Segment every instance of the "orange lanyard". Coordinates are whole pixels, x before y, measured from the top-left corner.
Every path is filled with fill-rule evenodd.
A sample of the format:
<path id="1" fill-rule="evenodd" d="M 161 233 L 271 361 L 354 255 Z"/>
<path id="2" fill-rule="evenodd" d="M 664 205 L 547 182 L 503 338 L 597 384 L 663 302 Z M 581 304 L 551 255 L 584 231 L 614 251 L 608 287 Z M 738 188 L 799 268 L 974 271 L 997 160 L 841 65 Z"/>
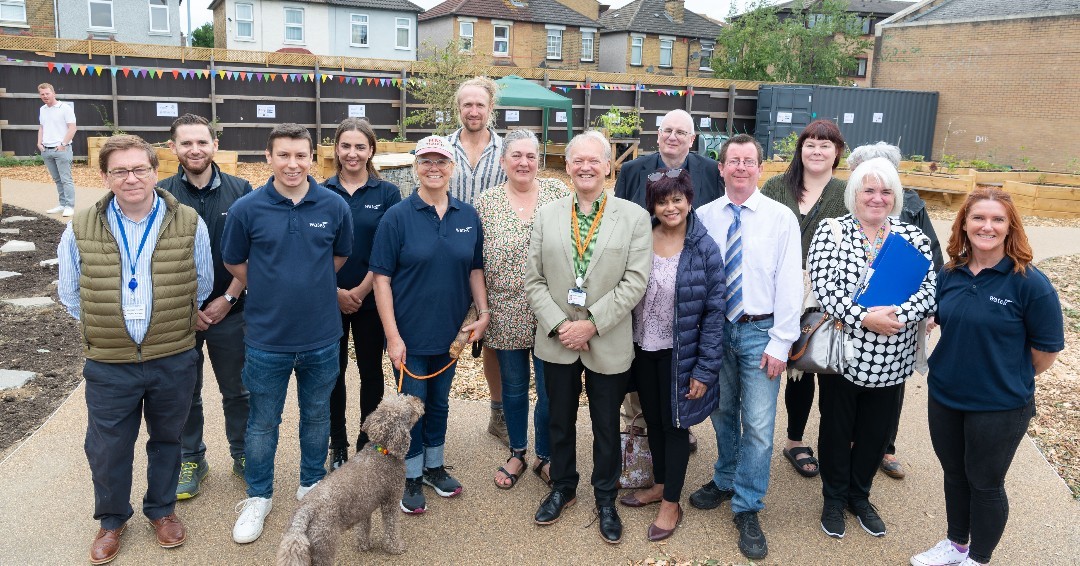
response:
<path id="1" fill-rule="evenodd" d="M 587 234 L 584 242 L 581 241 L 580 231 L 579 227 L 576 202 L 571 208 L 571 223 L 575 246 L 579 257 L 584 262 L 584 256 L 588 246 L 594 236 L 603 214 L 606 206 L 606 199 L 602 195 L 603 200 L 594 218 Z"/>

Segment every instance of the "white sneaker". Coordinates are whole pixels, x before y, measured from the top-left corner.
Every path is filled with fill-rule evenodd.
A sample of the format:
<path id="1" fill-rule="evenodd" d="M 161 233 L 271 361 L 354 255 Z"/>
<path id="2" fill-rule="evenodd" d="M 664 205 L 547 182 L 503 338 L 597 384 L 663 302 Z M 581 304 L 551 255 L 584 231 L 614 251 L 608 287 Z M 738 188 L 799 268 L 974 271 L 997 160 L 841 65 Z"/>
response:
<path id="1" fill-rule="evenodd" d="M 986 566 L 982 564 L 975 561 L 969 557 L 964 560 L 959 566 Z"/>
<path id="2" fill-rule="evenodd" d="M 60 205 L 49 209 L 45 211 L 48 214 L 55 214 L 63 212 L 65 210 L 65 206 Z"/>
<path id="3" fill-rule="evenodd" d="M 233 533 L 233 541 L 242 544 L 254 542 L 261 536 L 265 518 L 272 508 L 272 500 L 268 498 L 252 497 L 239 502 L 236 506 L 235 511 L 240 514 L 234 526 Z"/>
<path id="4" fill-rule="evenodd" d="M 317 486 L 319 482 L 315 482 L 317 483 L 307 486 L 300 485 L 297 490 L 296 495 L 296 500 L 301 501 L 305 495 Z"/>
<path id="5" fill-rule="evenodd" d="M 62 212 L 62 216 L 65 217 L 71 217 L 74 215 L 74 211 L 73 207 L 64 207 Z"/>
<path id="6" fill-rule="evenodd" d="M 950 540 L 944 539 L 930 549 L 920 554 L 911 557 L 910 562 L 911 566 L 954 566 L 963 564 L 965 566 L 973 565 L 976 563 L 967 558 L 967 553 L 958 551 Z"/>

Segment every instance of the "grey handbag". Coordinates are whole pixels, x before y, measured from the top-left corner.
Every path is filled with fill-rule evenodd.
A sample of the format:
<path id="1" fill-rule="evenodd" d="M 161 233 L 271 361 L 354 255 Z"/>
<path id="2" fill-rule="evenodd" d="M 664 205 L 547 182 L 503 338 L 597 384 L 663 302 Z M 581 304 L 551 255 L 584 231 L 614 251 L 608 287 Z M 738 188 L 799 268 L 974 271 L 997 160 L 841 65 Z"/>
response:
<path id="1" fill-rule="evenodd" d="M 788 361 L 792 367 L 805 373 L 834 374 L 843 374 L 846 367 L 846 348 L 848 338 L 844 328 L 843 322 L 822 311 L 809 311 L 803 314 L 800 323 L 800 335 L 792 346 Z"/>

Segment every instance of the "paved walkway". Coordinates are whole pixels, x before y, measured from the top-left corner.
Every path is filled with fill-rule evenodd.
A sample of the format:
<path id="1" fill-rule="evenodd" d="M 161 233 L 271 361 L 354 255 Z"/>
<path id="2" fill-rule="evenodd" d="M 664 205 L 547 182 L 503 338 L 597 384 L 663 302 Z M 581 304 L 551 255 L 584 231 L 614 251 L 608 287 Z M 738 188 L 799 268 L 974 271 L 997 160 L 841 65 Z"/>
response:
<path id="1" fill-rule="evenodd" d="M 493 470 L 505 460 L 505 449 L 484 432 L 488 411 L 483 402 L 452 401 L 447 444 L 448 462 L 466 487 L 462 496 L 449 501 L 430 494 L 428 514 L 402 518 L 410 548 L 402 558 L 376 551 L 359 555 L 347 542 L 338 556 L 343 564 L 503 564 L 507 563 L 620 564 L 670 556 L 682 560 L 711 558 L 722 564 L 747 562 L 738 552 L 729 506 L 706 512 L 687 506 L 683 527 L 665 544 L 649 544 L 643 535 L 657 508 L 620 509 L 626 530 L 622 545 L 603 544 L 592 521 L 591 489 L 582 481 L 579 504 L 568 511 L 561 523 L 541 529 L 530 520 L 546 490 L 531 473 L 511 491 L 497 490 L 492 483 Z M 927 435 L 925 380 L 917 375 L 910 381 L 897 447 L 910 475 L 900 482 L 878 474 L 872 497 L 886 521 L 890 533 L 880 540 L 866 535 L 849 516 L 846 539 L 839 541 L 824 536 L 818 524 L 821 502 L 819 480 L 799 477 L 776 450 L 766 508 L 761 517 L 771 551 L 764 564 L 907 564 L 908 557 L 943 538 L 945 527 L 941 472 Z M 83 564 L 97 526 L 92 519 L 92 489 L 82 445 L 86 417 L 82 386 L 78 388 L 39 431 L 6 454 L 0 465 L 0 524 L 9 526 L 0 541 L 0 562 L 18 564 Z M 297 505 L 293 497 L 298 481 L 297 413 L 294 388 L 290 393 L 283 421 L 275 487 L 275 504 L 262 539 L 244 547 L 231 542 L 234 505 L 244 497 L 242 481 L 231 475 L 218 390 L 210 384 L 204 389 L 208 456 L 212 469 L 202 494 L 176 506 L 189 531 L 189 542 L 174 550 L 158 549 L 138 510 L 123 538 L 123 548 L 115 564 L 270 564 L 285 523 Z M 1006 481 L 1011 500 L 1011 520 L 995 557 L 995 564 L 1073 564 L 1080 551 L 1080 506 L 1030 440 L 1023 441 Z M 684 497 L 709 478 L 716 451 L 707 421 L 694 429 L 702 448 L 691 457 Z M 52 205 L 52 187 L 3 181 L 3 202 L 40 211 Z M 1061 244 L 1059 253 L 1080 253 L 1078 230 L 1047 229 L 1046 242 Z M 145 432 L 137 445 L 132 500 L 136 508 L 145 485 Z M 586 411 L 579 412 L 579 454 L 583 478 L 588 478 L 590 442 Z M 782 443 L 786 424 L 783 409 L 778 411 L 775 440 Z M 357 406 L 349 407 L 351 435 L 356 435 Z M 77 190 L 80 207 L 94 199 L 89 190 Z M 358 391 L 358 377 L 353 367 L 348 375 L 350 391 Z M 806 434 L 811 443 L 818 436 L 814 417 Z M 1038 252 L 1049 244 L 1033 242 Z M 207 367 L 207 385 L 215 382 Z"/>

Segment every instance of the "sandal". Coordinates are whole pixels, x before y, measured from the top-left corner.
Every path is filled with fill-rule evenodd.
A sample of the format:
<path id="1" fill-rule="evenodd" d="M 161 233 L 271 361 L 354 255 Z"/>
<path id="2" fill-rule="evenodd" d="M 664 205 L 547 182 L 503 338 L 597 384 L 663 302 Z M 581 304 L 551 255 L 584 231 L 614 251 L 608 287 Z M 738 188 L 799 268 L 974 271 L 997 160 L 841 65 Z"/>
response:
<path id="1" fill-rule="evenodd" d="M 532 469 L 535 474 L 549 487 L 551 487 L 552 483 L 550 476 L 550 464 L 551 462 L 549 458 L 539 458 Z"/>
<path id="2" fill-rule="evenodd" d="M 813 455 L 812 449 L 808 447 L 796 447 L 791 449 L 784 449 L 783 454 L 791 463 L 794 468 L 801 476 L 809 478 L 819 475 L 820 468 L 818 461 Z M 813 465 L 816 469 L 808 470 L 804 467 L 808 465 Z"/>
<path id="3" fill-rule="evenodd" d="M 507 463 L 516 459 L 521 463 L 521 468 L 517 474 L 510 473 L 502 466 L 497 469 L 497 473 L 501 473 L 510 481 L 509 485 L 500 484 L 497 479 L 493 480 L 496 486 L 501 489 L 508 490 L 514 487 L 520 478 L 529 467 L 525 459 L 526 450 L 512 450 L 510 458 L 508 458 Z"/>

